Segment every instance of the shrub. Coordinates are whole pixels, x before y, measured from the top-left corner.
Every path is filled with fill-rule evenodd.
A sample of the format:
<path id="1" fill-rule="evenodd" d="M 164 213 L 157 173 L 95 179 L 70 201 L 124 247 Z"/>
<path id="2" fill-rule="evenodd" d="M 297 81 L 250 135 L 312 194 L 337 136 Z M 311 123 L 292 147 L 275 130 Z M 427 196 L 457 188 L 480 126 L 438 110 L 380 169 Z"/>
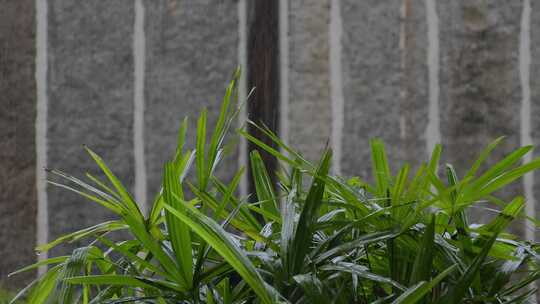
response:
<path id="1" fill-rule="evenodd" d="M 532 147 L 519 148 L 491 167 L 480 170 L 488 156 L 502 139 L 498 139 L 488 146 L 460 179 L 451 165 L 446 165 L 442 179 L 438 172 L 441 147 L 437 145 L 428 161 L 413 173 L 406 163 L 394 176 L 388 165 L 383 143 L 375 138 L 371 142 L 374 184 L 355 178 L 348 180 L 330 173 L 332 154 L 327 148 L 317 165 L 310 163 L 267 128 L 250 122 L 276 143 L 280 150 L 267 146 L 241 129 L 238 133 L 278 159 L 282 168 L 278 173 L 275 184 L 258 151 L 252 151 L 249 158 L 256 192 L 250 197 L 239 197 L 237 188 L 245 169 L 240 169 L 229 182 L 221 180 L 214 173 L 223 157 L 224 141 L 242 106 L 236 100 L 236 77 L 227 88 L 219 119 L 212 134 L 207 134 L 205 110 L 198 118 L 195 149 L 186 148 L 187 119 L 181 125 L 175 156 L 164 165 L 163 184 L 148 214 L 143 214 L 131 195 L 98 155 L 88 148 L 86 150 L 103 172 L 106 181 L 90 175 L 85 181 L 56 170 L 49 171 L 66 182 L 51 184 L 73 191 L 115 213 L 119 218 L 69 234 L 37 249 L 44 252 L 61 243 L 89 239 L 90 243 L 65 256 L 53 257 L 23 269 L 18 272 L 48 264 L 48 271 L 20 294 L 29 293 L 30 303 L 60 302 L 103 303 L 392 303 L 523 303 L 536 292 L 532 285 L 540 276 L 538 246 L 505 231 L 510 223 L 523 215 L 524 198 L 519 196 L 507 201 L 496 197 L 496 193 L 528 172 L 540 167 L 540 158 L 521 165 L 520 160 Z M 469 210 L 484 200 L 501 207 L 493 220 L 485 225 L 470 225 L 468 218 Z M 128 231 L 130 237 L 119 241 L 110 237 L 111 232 Z"/>

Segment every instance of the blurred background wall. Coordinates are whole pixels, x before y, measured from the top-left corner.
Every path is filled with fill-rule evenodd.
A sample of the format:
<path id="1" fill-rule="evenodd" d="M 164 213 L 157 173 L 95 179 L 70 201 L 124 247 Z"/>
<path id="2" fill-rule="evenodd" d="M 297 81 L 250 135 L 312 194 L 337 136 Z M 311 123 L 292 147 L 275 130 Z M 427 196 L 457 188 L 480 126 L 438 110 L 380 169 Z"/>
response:
<path id="1" fill-rule="evenodd" d="M 258 87 L 244 117 L 266 123 L 313 161 L 327 144 L 335 151 L 334 172 L 350 176 L 366 177 L 370 171 L 368 138 L 381 137 L 386 142 L 395 171 L 400 162 L 425 160 L 436 142 L 445 145 L 444 162 L 451 162 L 461 174 L 485 145 L 502 134 L 507 138 L 495 154 L 497 158 L 520 145 L 540 143 L 540 2 L 527 0 L 455 0 L 271 0 L 0 0 L 0 284 L 15 288 L 35 277 L 36 272 L 6 280 L 6 274 L 38 259 L 33 247 L 69 232 L 109 219 L 110 214 L 73 194 L 46 184 L 44 167 L 57 168 L 81 178 L 87 172 L 96 173 L 94 164 L 81 148 L 84 143 L 100 154 L 145 208 L 159 189 L 162 163 L 173 153 L 179 123 L 184 116 L 195 116 L 203 106 L 208 108 L 210 121 L 214 121 L 228 80 L 237 66 L 243 66 L 242 95 L 254 86 Z M 508 194 L 525 192 L 528 202 L 527 213 L 536 217 L 535 198 L 540 199 L 540 177 L 537 173 L 513 185 Z M 229 156 L 219 174 L 229 177 L 234 169 L 246 164 L 248 146 L 244 143 Z M 514 230 L 533 239 L 534 231 L 518 224 Z M 66 253 L 70 245 L 53 250 L 53 254 Z M 477 211 L 478 220 L 485 216 L 484 211 Z"/>

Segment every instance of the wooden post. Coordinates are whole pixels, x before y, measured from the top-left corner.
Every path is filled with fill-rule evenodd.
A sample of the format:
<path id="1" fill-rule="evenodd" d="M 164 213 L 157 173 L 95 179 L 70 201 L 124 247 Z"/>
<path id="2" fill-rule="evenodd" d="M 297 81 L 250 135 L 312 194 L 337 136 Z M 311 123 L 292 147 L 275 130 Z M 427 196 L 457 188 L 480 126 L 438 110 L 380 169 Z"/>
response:
<path id="1" fill-rule="evenodd" d="M 248 118 L 257 123 L 263 123 L 275 132 L 279 132 L 279 65 L 279 26 L 278 21 L 279 1 L 255 0 L 253 1 L 248 1 L 248 41 L 247 46 L 248 62 L 247 67 L 248 91 L 255 86 L 255 91 L 248 103 Z M 248 143 L 248 151 L 259 150 L 269 172 L 272 173 L 276 170 L 277 163 L 275 158 L 257 148 L 254 144 Z M 270 140 L 259 131 L 252 127 L 249 127 L 249 132 L 270 146 L 275 146 Z M 253 194 L 254 188 L 250 177 L 250 185 L 249 192 Z"/>

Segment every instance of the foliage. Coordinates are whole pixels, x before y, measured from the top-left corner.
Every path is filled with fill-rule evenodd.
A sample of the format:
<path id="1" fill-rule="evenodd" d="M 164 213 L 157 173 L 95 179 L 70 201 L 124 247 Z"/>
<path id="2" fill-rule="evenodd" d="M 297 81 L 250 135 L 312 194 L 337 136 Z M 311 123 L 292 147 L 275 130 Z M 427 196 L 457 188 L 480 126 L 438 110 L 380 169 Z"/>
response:
<path id="1" fill-rule="evenodd" d="M 16 295 L 8 289 L 2 288 L 0 285 L 0 304 L 6 304 L 10 303 L 11 299 Z M 22 304 L 24 303 L 22 300 L 14 302 L 17 304 Z"/>
<path id="2" fill-rule="evenodd" d="M 484 162 L 503 138 L 493 141 L 460 179 L 451 165 L 445 165 L 444 174 L 439 174 L 440 145 L 435 148 L 429 160 L 412 173 L 410 165 L 404 164 L 394 175 L 389 167 L 383 144 L 379 139 L 370 140 L 374 184 L 355 178 L 348 180 L 331 174 L 332 152 L 327 148 L 317 165 L 312 164 L 283 142 L 266 127 L 250 122 L 275 142 L 279 150 L 268 146 L 241 129 L 238 133 L 278 159 L 282 168 L 274 181 L 257 150 L 250 153 L 251 166 L 256 192 L 250 197 L 238 196 L 238 186 L 245 170 L 241 168 L 230 181 L 222 181 L 215 173 L 224 154 L 225 139 L 242 105 L 237 102 L 237 74 L 226 91 L 218 121 L 212 133 L 208 132 L 205 110 L 200 116 L 197 124 L 195 149 L 186 148 L 187 120 L 182 123 L 175 155 L 164 167 L 162 190 L 157 194 L 149 214 L 143 214 L 130 193 L 95 152 L 85 148 L 103 172 L 105 180 L 89 175 L 85 181 L 56 170 L 49 171 L 66 182 L 51 184 L 73 191 L 115 213 L 119 218 L 67 235 L 37 249 L 44 252 L 64 242 L 89 239 L 89 245 L 77 249 L 70 255 L 50 258 L 19 271 L 48 265 L 48 272 L 19 294 L 27 293 L 31 303 L 128 303 L 457 303 L 524 303 L 535 291 L 532 285 L 540 276 L 538 246 L 510 234 L 506 229 L 512 221 L 523 218 L 524 199 L 519 196 L 507 201 L 497 197 L 499 191 L 525 174 L 540 167 L 540 158 L 525 164 L 519 162 L 532 147 L 520 148 L 485 170 Z M 468 212 L 485 200 L 500 207 L 491 222 L 483 225 L 469 224 Z M 127 231 L 130 237 L 120 241 L 110 237 L 111 231 Z"/>

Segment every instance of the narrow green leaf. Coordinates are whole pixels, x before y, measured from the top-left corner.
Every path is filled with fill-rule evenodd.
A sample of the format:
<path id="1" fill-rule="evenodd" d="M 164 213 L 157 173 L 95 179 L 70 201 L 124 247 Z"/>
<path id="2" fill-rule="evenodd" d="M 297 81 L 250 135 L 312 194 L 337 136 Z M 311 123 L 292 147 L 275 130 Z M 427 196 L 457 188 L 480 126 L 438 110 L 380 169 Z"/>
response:
<path id="1" fill-rule="evenodd" d="M 174 278 L 169 274 L 164 272 L 155 265 L 145 260 L 133 253 L 127 248 L 121 245 L 123 244 L 118 245 L 111 241 L 103 237 L 98 237 L 98 240 L 111 249 L 113 249 L 119 253 L 122 254 L 132 262 L 133 264 L 140 265 L 143 270 L 147 269 L 167 279 L 174 280 Z"/>
<path id="2" fill-rule="evenodd" d="M 248 209 L 244 203 L 246 201 L 240 202 L 236 199 L 234 195 L 229 196 L 229 201 L 233 208 L 239 207 L 239 212 L 243 223 L 244 223 L 254 231 L 260 231 L 262 227 L 258 221 Z M 229 191 L 227 187 L 217 179 L 213 179 L 214 184 L 223 195 L 227 197 L 226 193 Z M 244 171 L 244 168 L 240 169 Z"/>
<path id="3" fill-rule="evenodd" d="M 35 249 L 40 252 L 44 252 L 48 251 L 52 248 L 62 243 L 75 241 L 98 234 L 106 232 L 110 232 L 127 229 L 128 225 L 118 220 L 104 222 L 72 233 L 60 237 L 47 244 L 40 245 Z"/>
<path id="4" fill-rule="evenodd" d="M 156 287 L 152 285 L 147 283 L 140 279 L 136 277 L 124 275 L 91 275 L 87 276 L 81 276 L 73 277 L 66 279 L 66 282 L 70 284 L 79 284 L 102 285 L 115 285 L 137 287 L 151 289 L 156 289 Z"/>
<path id="5" fill-rule="evenodd" d="M 18 274 L 24 272 L 38 268 L 42 266 L 44 266 L 52 264 L 57 264 L 62 263 L 70 257 L 70 256 L 67 255 L 63 256 L 54 257 L 46 259 L 45 259 L 31 265 L 22 268 L 7 275 L 10 277 Z"/>
<path id="6" fill-rule="evenodd" d="M 278 159 L 287 163 L 293 166 L 298 166 L 301 164 L 299 164 L 293 160 L 285 156 L 277 150 L 271 147 L 250 134 L 243 130 L 239 130 L 238 132 L 247 139 L 270 154 Z"/>
<path id="7" fill-rule="evenodd" d="M 330 150 L 326 150 L 322 157 L 320 164 L 313 179 L 312 183 L 301 212 L 298 222 L 297 222 L 291 261 L 291 268 L 292 274 L 298 274 L 304 264 L 304 260 L 312 243 L 314 228 L 318 218 L 318 212 L 323 202 L 324 191 L 325 187 L 325 178 L 329 171 L 332 152 Z"/>
<path id="8" fill-rule="evenodd" d="M 101 157 L 94 152 L 92 150 L 85 146 L 85 149 L 98 165 L 114 187 L 122 199 L 122 202 L 131 213 L 131 216 L 142 222 L 144 219 L 137 204 L 133 199 L 126 189 L 118 179 L 107 166 L 101 158 Z"/>
<path id="9" fill-rule="evenodd" d="M 280 238 L 280 254 L 282 259 L 282 263 L 287 277 L 289 277 L 293 266 L 291 260 L 294 255 L 291 251 L 293 247 L 295 231 L 295 224 L 296 210 L 295 205 L 293 200 L 295 199 L 297 191 L 297 187 L 293 187 L 290 192 L 286 199 L 282 200 L 281 214 L 282 224 Z"/>
<path id="10" fill-rule="evenodd" d="M 50 181 L 47 181 L 47 183 L 55 186 L 61 188 L 71 191 L 81 196 L 99 204 L 100 205 L 108 209 L 121 217 L 125 213 L 129 212 L 126 207 L 119 203 L 108 201 L 101 199 L 96 196 L 89 194 L 66 185 Z"/>
<path id="11" fill-rule="evenodd" d="M 405 287 L 399 283 L 387 277 L 383 276 L 370 272 L 368 268 L 364 266 L 352 263 L 342 262 L 332 265 L 325 265 L 320 267 L 320 270 L 327 271 L 332 271 L 345 272 L 350 273 L 356 275 L 360 278 L 376 282 L 388 284 L 395 287 L 400 290 L 405 290 Z"/>
<path id="12" fill-rule="evenodd" d="M 217 121 L 210 141 L 210 145 L 208 150 L 207 169 L 209 171 L 206 175 L 210 177 L 215 166 L 215 162 L 218 156 L 219 151 L 227 130 L 226 126 L 229 114 L 229 107 L 231 100 L 231 96 L 235 86 L 235 80 L 233 79 L 228 86 L 220 108 L 219 116 Z"/>
<path id="13" fill-rule="evenodd" d="M 74 289 L 72 285 L 65 283 L 65 280 L 80 274 L 85 269 L 89 251 L 91 247 L 82 247 L 74 250 L 72 254 L 66 261 L 59 275 L 58 279 L 61 286 L 58 297 L 57 297 L 60 303 L 73 303 L 75 298 L 74 297 Z"/>
<path id="14" fill-rule="evenodd" d="M 176 260 L 187 287 L 191 289 L 193 282 L 193 262 L 191 236 L 189 227 L 184 223 L 170 213 L 169 211 L 165 210 L 166 220 L 170 240 L 175 254 Z M 183 199 L 183 194 L 180 182 L 178 178 L 178 173 L 173 163 L 168 162 L 165 165 L 163 181 L 163 190 L 164 200 L 166 204 L 178 210 L 183 206 L 179 206 L 183 202 L 175 198 Z"/>
<path id="15" fill-rule="evenodd" d="M 431 272 L 433 268 L 433 257 L 435 248 L 435 244 L 434 240 L 435 236 L 435 229 L 436 217 L 437 216 L 433 215 L 430 222 L 426 228 L 423 235 L 419 250 L 415 253 L 416 255 L 412 269 L 412 272 L 410 277 L 409 284 L 412 285 L 417 283 L 421 281 L 428 281 L 431 277 Z"/>
<path id="16" fill-rule="evenodd" d="M 499 295 L 504 296 L 508 296 L 524 288 L 528 287 L 532 283 L 538 280 L 540 280 L 540 271 L 535 271 L 537 272 L 532 273 L 522 280 L 512 285 L 505 289 L 498 292 Z"/>
<path id="17" fill-rule="evenodd" d="M 508 260 L 502 264 L 499 268 L 495 273 L 495 277 L 492 284 L 488 295 L 492 296 L 503 290 L 505 285 L 509 283 L 513 274 L 522 266 L 524 261 L 526 257 L 526 253 L 525 248 L 521 247 L 517 247 L 514 254 L 515 260 Z"/>
<path id="18" fill-rule="evenodd" d="M 462 197 L 459 201 L 471 201 L 486 195 L 503 186 L 511 182 L 526 173 L 539 167 L 540 160 L 538 159 L 532 162 L 510 170 L 508 170 L 533 148 L 531 146 L 525 146 L 511 153 L 489 169 L 477 179 L 470 183 L 463 191 Z M 501 177 L 505 176 L 505 177 L 501 182 Z M 483 191 L 477 191 L 483 187 Z M 477 194 L 478 192 L 482 192 L 482 194 Z"/>
<path id="19" fill-rule="evenodd" d="M 392 195 L 391 200 L 393 205 L 395 205 L 399 204 L 401 196 L 405 188 L 405 184 L 407 180 L 408 176 L 409 169 L 409 165 L 405 164 L 401 170 L 399 171 L 395 184 L 392 189 Z"/>
<path id="20" fill-rule="evenodd" d="M 188 119 L 186 116 L 182 122 L 179 129 L 177 142 L 177 146 L 175 154 L 175 161 L 179 161 L 183 156 L 184 154 L 184 150 L 186 134 L 188 126 Z"/>
<path id="21" fill-rule="evenodd" d="M 277 205 L 277 201 L 273 184 L 271 179 L 267 171 L 263 161 L 258 151 L 254 150 L 250 154 L 253 182 L 254 183 L 258 201 L 262 202 L 260 207 L 266 212 L 278 216 L 279 213 Z"/>
<path id="22" fill-rule="evenodd" d="M 480 167 L 491 153 L 497 145 L 498 145 L 502 142 L 505 137 L 501 136 L 489 144 L 482 152 L 471 168 L 469 170 L 464 177 L 464 179 L 474 176 Z"/>
<path id="23" fill-rule="evenodd" d="M 458 190 L 458 178 L 455 170 L 451 164 L 447 164 L 447 177 L 449 185 L 452 189 L 450 193 L 450 197 L 452 205 L 452 209 L 450 214 L 455 222 L 457 233 L 457 237 L 461 245 L 462 255 L 464 258 L 468 253 L 472 252 L 472 244 L 470 236 L 468 230 L 468 220 L 466 214 L 464 210 L 457 208 Z"/>
<path id="24" fill-rule="evenodd" d="M 329 303 L 329 300 L 323 290 L 324 286 L 322 282 L 313 274 L 301 274 L 293 277 L 294 280 L 301 286 L 308 298 L 310 303 L 318 304 L 319 303 Z"/>
<path id="25" fill-rule="evenodd" d="M 187 284 L 183 278 L 183 275 L 179 271 L 177 266 L 173 260 L 165 252 L 162 248 L 160 243 L 147 231 L 145 225 L 129 217 L 126 217 L 125 220 L 134 236 L 140 241 L 145 248 L 151 252 L 153 256 L 157 259 L 162 266 L 164 270 L 171 274 L 183 288 L 187 289 Z"/>
<path id="26" fill-rule="evenodd" d="M 269 288 L 263 280 L 252 263 L 243 252 L 234 242 L 225 230 L 216 223 L 192 207 L 188 207 L 177 209 L 165 203 L 165 208 L 188 226 L 226 260 L 253 289 L 263 303 L 274 303 L 275 295 L 272 295 Z"/>
<path id="27" fill-rule="evenodd" d="M 324 252 L 317 256 L 314 262 L 319 263 L 325 260 L 334 256 L 350 250 L 355 248 L 359 248 L 371 243 L 383 241 L 393 238 L 399 235 L 399 234 L 393 231 L 382 231 L 380 232 L 375 232 L 362 235 L 358 237 L 352 241 L 343 243 Z"/>
<path id="28" fill-rule="evenodd" d="M 457 267 L 457 265 L 453 265 L 448 268 L 435 277 L 433 280 L 427 282 L 425 281 L 421 281 L 412 287 L 408 289 L 396 299 L 393 303 L 396 304 L 415 304 L 417 303 L 449 274 L 454 271 Z"/>
<path id="29" fill-rule="evenodd" d="M 47 302 L 57 284 L 57 278 L 64 264 L 60 264 L 51 268 L 40 280 L 38 284 L 32 290 L 32 291 L 27 299 L 28 303 L 37 304 L 43 304 Z M 13 300 L 12 298 L 12 303 L 19 298 L 23 294 L 19 293 Z"/>
<path id="30" fill-rule="evenodd" d="M 199 183 L 199 187 L 200 191 L 205 190 L 207 183 L 208 177 L 206 169 L 205 144 L 206 146 L 206 132 L 207 110 L 204 108 L 199 117 L 197 127 L 196 152 L 197 175 Z"/>
<path id="31" fill-rule="evenodd" d="M 384 145 L 380 139 L 371 139 L 370 142 L 372 162 L 373 174 L 376 180 L 377 189 L 377 193 L 379 197 L 386 197 L 387 191 L 389 187 L 390 177 L 390 172 L 384 147 Z"/>
<path id="32" fill-rule="evenodd" d="M 492 180 L 487 184 L 479 191 L 473 195 L 469 200 L 474 200 L 479 198 L 484 197 L 501 188 L 513 182 L 527 173 L 534 170 L 540 168 L 540 158 L 538 158 L 528 163 L 508 171 L 502 174 L 496 178 Z"/>
<path id="33" fill-rule="evenodd" d="M 503 210 L 489 223 L 482 227 L 482 231 L 485 231 L 489 233 L 498 233 L 502 231 L 506 227 L 514 220 L 516 219 L 521 212 L 525 206 L 525 200 L 522 196 L 518 196 L 505 206 Z"/>
<path id="34" fill-rule="evenodd" d="M 432 152 L 430 160 L 428 166 L 428 171 L 435 175 L 437 175 L 437 172 L 438 166 L 442 151 L 442 147 L 440 144 L 436 144 Z"/>
<path id="35" fill-rule="evenodd" d="M 496 239 L 499 233 L 496 233 L 485 243 L 481 251 L 473 260 L 465 272 L 460 278 L 457 283 L 453 286 L 441 300 L 441 304 L 455 304 L 462 303 L 463 299 L 474 280 L 486 258 Z"/>
<path id="36" fill-rule="evenodd" d="M 538 288 L 533 288 L 520 295 L 517 296 L 506 302 L 505 303 L 505 304 L 520 303 L 531 303 L 529 300 L 535 295 L 538 290 Z"/>
<path id="37" fill-rule="evenodd" d="M 295 162 L 298 166 L 302 166 L 306 169 L 312 170 L 316 168 L 309 162 L 299 153 L 295 151 L 283 142 L 276 133 L 275 133 L 267 126 L 263 124 L 259 125 L 248 119 L 248 123 L 260 131 L 273 141 L 281 150 L 286 152 L 289 155 L 294 157 Z M 265 146 L 261 146 L 255 142 L 254 142 L 266 151 L 272 154 L 271 151 L 266 150 Z M 282 155 L 284 154 L 279 153 Z"/>

